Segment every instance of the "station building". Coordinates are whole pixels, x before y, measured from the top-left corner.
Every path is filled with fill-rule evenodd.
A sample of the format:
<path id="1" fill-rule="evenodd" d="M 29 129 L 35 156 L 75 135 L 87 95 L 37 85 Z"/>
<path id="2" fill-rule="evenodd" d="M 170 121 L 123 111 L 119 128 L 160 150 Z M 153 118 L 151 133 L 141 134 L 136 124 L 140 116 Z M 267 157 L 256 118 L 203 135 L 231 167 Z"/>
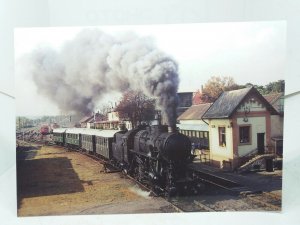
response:
<path id="1" fill-rule="evenodd" d="M 233 170 L 241 166 L 250 155 L 262 154 L 268 154 L 272 151 L 271 142 L 271 115 L 279 115 L 275 108 L 253 87 L 231 91 L 223 92 L 204 114 L 201 118 L 209 124 L 210 163 L 220 168 L 229 169 Z"/>

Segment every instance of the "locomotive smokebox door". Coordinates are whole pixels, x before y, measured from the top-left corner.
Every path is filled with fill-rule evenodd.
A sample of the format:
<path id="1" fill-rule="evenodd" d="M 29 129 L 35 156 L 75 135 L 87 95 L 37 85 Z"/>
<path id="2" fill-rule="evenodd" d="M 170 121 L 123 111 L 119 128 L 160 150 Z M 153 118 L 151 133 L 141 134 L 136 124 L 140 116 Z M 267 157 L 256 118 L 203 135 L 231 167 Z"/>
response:
<path id="1" fill-rule="evenodd" d="M 165 142 L 164 142 L 162 150 L 164 158 L 168 159 L 166 160 L 178 161 L 182 160 L 187 159 L 190 157 L 190 153 L 191 145 L 190 140 L 185 136 L 179 133 L 172 133 L 167 137 L 165 138 Z"/>

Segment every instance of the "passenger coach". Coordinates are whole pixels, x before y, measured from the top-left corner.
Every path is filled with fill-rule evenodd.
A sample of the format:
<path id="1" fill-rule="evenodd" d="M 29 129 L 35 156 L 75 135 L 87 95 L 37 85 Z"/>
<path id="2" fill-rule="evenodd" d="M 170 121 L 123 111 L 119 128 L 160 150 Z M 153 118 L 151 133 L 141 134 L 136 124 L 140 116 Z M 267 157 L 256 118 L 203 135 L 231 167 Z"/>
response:
<path id="1" fill-rule="evenodd" d="M 64 145 L 65 141 L 65 134 L 66 128 L 56 128 L 58 129 L 53 129 L 53 141 L 58 145 Z"/>
<path id="2" fill-rule="evenodd" d="M 111 152 L 113 139 L 115 134 L 120 131 L 116 130 L 101 130 L 81 128 L 59 128 L 53 130 L 53 141 L 57 144 L 76 149 L 81 149 L 93 154 L 109 159 L 113 156 Z"/>

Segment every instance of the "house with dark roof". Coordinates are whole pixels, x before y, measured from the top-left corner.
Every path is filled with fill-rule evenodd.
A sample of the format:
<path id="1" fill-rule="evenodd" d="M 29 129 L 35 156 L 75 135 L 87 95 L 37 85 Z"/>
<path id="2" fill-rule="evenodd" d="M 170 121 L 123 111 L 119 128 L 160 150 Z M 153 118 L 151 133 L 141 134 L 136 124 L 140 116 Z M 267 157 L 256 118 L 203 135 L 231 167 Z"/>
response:
<path id="1" fill-rule="evenodd" d="M 93 129 L 97 128 L 95 126 L 95 124 L 98 122 L 103 120 L 104 118 L 104 116 L 99 113 L 100 112 L 94 113 L 93 114 L 93 115 L 83 117 L 79 122 L 80 123 L 80 127 L 83 128 L 89 128 Z"/>
<path id="2" fill-rule="evenodd" d="M 88 116 L 83 117 L 79 122 L 80 124 L 81 129 L 82 128 L 87 128 L 87 124 L 92 120 L 94 116 L 92 115 Z"/>
<path id="3" fill-rule="evenodd" d="M 207 103 L 205 104 L 193 105 L 189 108 L 177 118 L 178 122 L 177 127 L 179 128 L 179 132 L 189 137 L 192 142 L 193 143 L 197 145 L 197 147 L 202 148 L 208 149 L 209 145 L 209 137 L 208 132 L 209 128 L 208 124 L 204 121 L 203 122 L 202 117 L 211 105 L 213 103 Z"/>
<path id="4" fill-rule="evenodd" d="M 245 159 L 251 155 L 255 155 L 259 154 L 263 155 L 267 155 L 271 149 L 269 147 L 271 143 L 271 115 L 277 115 L 278 113 L 270 103 L 253 87 L 223 92 L 213 104 L 207 110 L 202 117 L 209 125 L 210 162 L 214 165 L 220 168 L 231 169 L 236 169 L 243 165 Z"/>

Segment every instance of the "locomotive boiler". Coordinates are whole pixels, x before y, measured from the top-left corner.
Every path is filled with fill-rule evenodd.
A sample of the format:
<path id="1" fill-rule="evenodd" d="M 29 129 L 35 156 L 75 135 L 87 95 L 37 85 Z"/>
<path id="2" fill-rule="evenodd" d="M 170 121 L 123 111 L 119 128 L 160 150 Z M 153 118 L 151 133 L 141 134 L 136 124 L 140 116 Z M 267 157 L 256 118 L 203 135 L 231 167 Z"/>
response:
<path id="1" fill-rule="evenodd" d="M 122 134 L 120 133 L 116 133 L 112 147 L 113 156 L 122 168 L 128 173 L 140 182 L 147 183 L 154 190 L 163 192 L 170 196 L 179 193 L 189 191 L 194 187 L 193 191 L 197 191 L 195 181 L 191 179 L 188 173 L 187 165 L 192 161 L 193 157 L 191 154 L 191 143 L 188 137 L 176 131 L 170 132 L 168 130 L 168 126 L 162 125 L 153 125 L 155 126 L 140 127 Z"/>

